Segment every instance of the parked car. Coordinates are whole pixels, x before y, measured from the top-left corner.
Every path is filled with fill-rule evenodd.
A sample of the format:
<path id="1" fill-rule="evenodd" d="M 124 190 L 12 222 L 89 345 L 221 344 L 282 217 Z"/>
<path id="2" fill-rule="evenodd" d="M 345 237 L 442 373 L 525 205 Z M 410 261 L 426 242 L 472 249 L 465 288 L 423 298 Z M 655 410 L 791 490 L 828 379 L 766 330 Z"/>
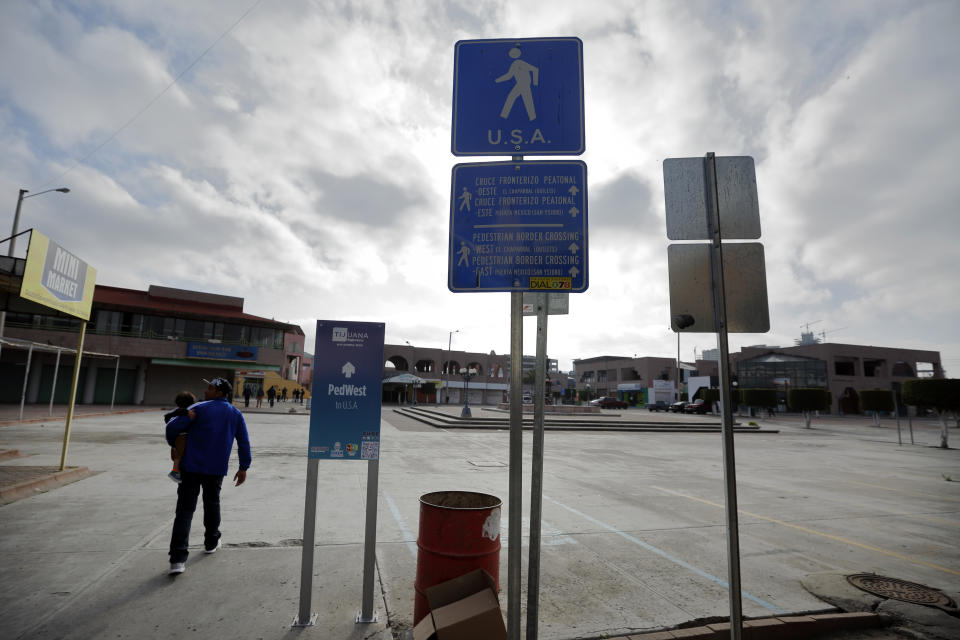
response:
<path id="1" fill-rule="evenodd" d="M 660 411 L 669 411 L 670 406 L 667 402 L 663 401 L 657 401 L 653 403 L 649 403 L 645 405 L 648 410 L 653 412 Z"/>
<path id="2" fill-rule="evenodd" d="M 684 413 L 697 414 L 706 414 L 710 409 L 710 403 L 702 399 L 695 399 L 692 403 L 688 403 L 683 410 Z"/>
<path id="3" fill-rule="evenodd" d="M 614 397 L 604 397 L 600 399 L 599 407 L 606 409 L 627 409 L 628 405 L 627 403 Z"/>
<path id="4" fill-rule="evenodd" d="M 525 404 L 531 404 L 533 403 L 533 399 L 532 394 L 528 393 L 524 393 L 522 397 L 522 403 Z"/>
<path id="5" fill-rule="evenodd" d="M 627 403 L 613 397 L 606 396 L 589 401 L 589 406 L 598 406 L 605 409 L 625 409 L 628 407 Z"/>
<path id="6" fill-rule="evenodd" d="M 683 401 L 678 401 L 670 404 L 669 409 L 670 412 L 679 413 L 683 413 L 684 408 L 689 402 Z"/>

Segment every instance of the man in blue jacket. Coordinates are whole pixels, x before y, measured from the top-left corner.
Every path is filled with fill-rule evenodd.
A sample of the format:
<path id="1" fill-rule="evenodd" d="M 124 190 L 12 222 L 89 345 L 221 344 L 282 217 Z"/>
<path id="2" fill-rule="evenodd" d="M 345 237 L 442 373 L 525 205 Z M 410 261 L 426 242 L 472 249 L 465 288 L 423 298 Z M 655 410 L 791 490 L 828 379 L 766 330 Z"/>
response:
<path id="1" fill-rule="evenodd" d="M 239 487 L 244 481 L 251 462 L 251 454 L 248 434 L 242 413 L 228 401 L 232 388 L 229 382 L 221 377 L 206 381 L 205 401 L 190 406 L 189 415 L 176 417 L 166 425 L 166 439 L 172 445 L 178 433 L 187 432 L 186 450 L 180 463 L 181 479 L 169 553 L 171 575 L 183 573 L 188 553 L 190 527 L 201 489 L 203 493 L 204 521 L 204 553 L 211 554 L 220 549 L 220 492 L 223 479 L 228 473 L 229 460 L 235 439 L 238 447 L 239 469 L 233 477 Z"/>

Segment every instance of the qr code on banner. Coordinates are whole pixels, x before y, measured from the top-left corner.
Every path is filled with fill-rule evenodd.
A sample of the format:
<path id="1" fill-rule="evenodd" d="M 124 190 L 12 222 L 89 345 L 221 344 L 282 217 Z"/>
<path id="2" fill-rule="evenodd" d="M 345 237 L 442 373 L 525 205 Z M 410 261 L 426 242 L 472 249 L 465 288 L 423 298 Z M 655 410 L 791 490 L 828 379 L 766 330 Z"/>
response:
<path id="1" fill-rule="evenodd" d="M 374 442 L 366 441 L 361 443 L 361 459 L 375 460 L 379 458 L 379 442 Z"/>

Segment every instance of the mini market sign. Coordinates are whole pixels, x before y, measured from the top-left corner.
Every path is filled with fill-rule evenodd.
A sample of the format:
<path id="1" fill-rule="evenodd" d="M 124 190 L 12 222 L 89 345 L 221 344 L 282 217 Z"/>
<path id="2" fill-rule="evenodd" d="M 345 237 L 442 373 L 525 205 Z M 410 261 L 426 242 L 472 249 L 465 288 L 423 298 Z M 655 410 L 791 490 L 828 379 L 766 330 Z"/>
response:
<path id="1" fill-rule="evenodd" d="M 89 320 L 97 273 L 90 265 L 39 232 L 32 230 L 25 268 L 21 286 L 20 296 L 42 305 L 85 320 Z"/>

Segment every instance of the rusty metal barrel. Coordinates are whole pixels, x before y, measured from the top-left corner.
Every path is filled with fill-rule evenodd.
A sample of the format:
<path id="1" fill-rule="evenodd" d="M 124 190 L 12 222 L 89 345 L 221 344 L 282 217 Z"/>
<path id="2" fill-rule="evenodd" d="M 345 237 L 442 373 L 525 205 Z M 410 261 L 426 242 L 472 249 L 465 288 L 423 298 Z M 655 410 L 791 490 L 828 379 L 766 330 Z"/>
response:
<path id="1" fill-rule="evenodd" d="M 499 567 L 501 500 L 493 495 L 462 491 L 444 491 L 425 494 L 420 499 L 420 510 L 417 566 L 416 570 L 414 624 L 418 623 L 430 610 L 425 595 L 425 589 L 480 568 L 490 574 L 499 592 Z"/>

